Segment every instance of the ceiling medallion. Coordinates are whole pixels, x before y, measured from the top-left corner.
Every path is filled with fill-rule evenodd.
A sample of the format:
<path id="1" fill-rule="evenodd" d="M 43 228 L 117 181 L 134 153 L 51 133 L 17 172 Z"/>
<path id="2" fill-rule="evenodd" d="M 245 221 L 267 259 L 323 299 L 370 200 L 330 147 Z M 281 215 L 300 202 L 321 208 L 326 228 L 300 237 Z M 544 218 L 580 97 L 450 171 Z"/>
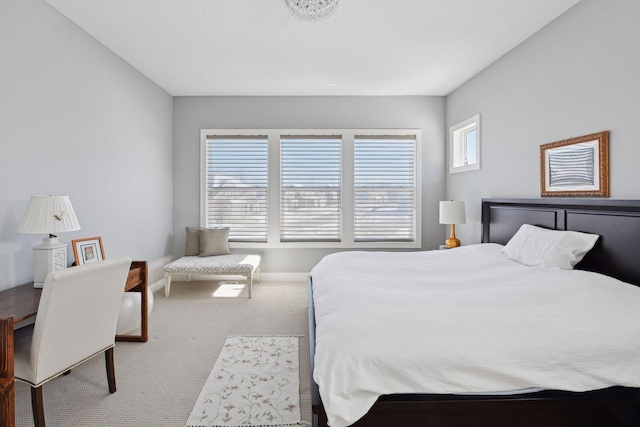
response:
<path id="1" fill-rule="evenodd" d="M 289 9 L 297 18 L 308 21 L 315 21 L 323 19 L 332 13 L 338 4 L 338 0 L 285 0 L 286 4 Z"/>

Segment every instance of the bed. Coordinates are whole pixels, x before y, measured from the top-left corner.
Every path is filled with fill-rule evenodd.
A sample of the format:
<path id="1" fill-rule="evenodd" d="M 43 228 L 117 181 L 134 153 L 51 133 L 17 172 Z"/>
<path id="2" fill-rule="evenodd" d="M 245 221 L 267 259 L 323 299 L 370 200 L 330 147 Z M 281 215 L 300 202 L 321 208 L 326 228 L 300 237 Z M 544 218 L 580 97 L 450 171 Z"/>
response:
<path id="1" fill-rule="evenodd" d="M 573 199 L 482 199 L 482 244 L 452 250 L 404 253 L 348 252 L 326 256 L 312 271 L 310 279 L 310 323 L 313 413 L 316 425 L 355 426 L 463 425 L 518 426 L 539 425 L 640 425 L 640 268 L 637 264 L 640 251 L 640 201 Z M 525 267 L 505 257 L 502 251 L 524 223 L 546 228 L 595 234 L 600 237 L 572 271 Z M 439 278 L 429 283 L 426 296 L 421 294 L 425 277 Z M 426 318 L 409 310 L 411 305 L 428 314 Z M 380 341 L 386 330 L 396 342 Z M 356 313 L 356 318 L 336 317 L 342 312 Z M 392 320 L 382 318 L 384 311 L 392 312 Z M 373 317 L 369 303 L 380 308 Z M 526 329 L 536 322 L 545 329 Z M 439 317 L 441 313 L 453 313 L 449 320 Z M 389 353 L 385 347 L 402 350 Z M 382 273 L 391 270 L 391 279 Z M 490 306 L 496 300 L 501 307 Z"/>

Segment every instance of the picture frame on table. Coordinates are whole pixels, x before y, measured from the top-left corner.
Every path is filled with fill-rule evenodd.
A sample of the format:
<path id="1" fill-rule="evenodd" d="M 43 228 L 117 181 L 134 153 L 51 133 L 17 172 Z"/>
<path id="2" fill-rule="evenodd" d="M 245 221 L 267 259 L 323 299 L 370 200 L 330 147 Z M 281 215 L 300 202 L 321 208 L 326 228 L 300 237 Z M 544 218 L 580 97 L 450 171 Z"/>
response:
<path id="1" fill-rule="evenodd" d="M 609 197 L 609 131 L 604 131 L 592 134 L 546 144 L 540 146 L 540 173 L 541 197 Z"/>
<path id="2" fill-rule="evenodd" d="M 85 238 L 72 240 L 72 246 L 76 265 L 82 265 L 100 261 L 106 259 L 101 236 Z"/>

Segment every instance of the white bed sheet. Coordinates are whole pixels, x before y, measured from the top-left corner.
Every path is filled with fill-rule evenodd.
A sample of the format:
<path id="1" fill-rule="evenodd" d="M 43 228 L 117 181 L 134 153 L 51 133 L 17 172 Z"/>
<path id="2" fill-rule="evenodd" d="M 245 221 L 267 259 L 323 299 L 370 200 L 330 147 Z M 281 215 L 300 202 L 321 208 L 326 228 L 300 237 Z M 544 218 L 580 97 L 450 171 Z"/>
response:
<path id="1" fill-rule="evenodd" d="M 380 395 L 400 393 L 488 393 L 533 388 L 584 391 L 619 385 L 640 387 L 640 288 L 602 275 L 588 272 L 525 267 L 500 254 L 501 244 L 480 244 L 443 251 L 415 252 L 342 252 L 325 256 L 311 271 L 316 321 L 316 345 L 314 374 L 331 427 L 349 426 L 367 413 Z"/>

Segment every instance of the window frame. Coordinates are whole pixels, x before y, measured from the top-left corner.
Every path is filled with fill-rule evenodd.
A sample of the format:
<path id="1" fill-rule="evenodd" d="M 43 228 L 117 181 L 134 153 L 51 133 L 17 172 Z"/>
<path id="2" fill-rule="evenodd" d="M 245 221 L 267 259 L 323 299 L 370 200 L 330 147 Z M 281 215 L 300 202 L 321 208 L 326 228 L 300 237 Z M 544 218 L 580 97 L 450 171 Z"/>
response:
<path id="1" fill-rule="evenodd" d="M 268 140 L 266 135 L 252 134 L 248 134 L 240 135 L 240 138 L 235 138 L 239 135 L 223 134 L 217 134 L 215 135 L 207 134 L 203 136 L 201 151 L 201 161 L 200 188 L 201 196 L 200 227 L 206 228 L 209 224 L 207 201 L 209 200 L 209 192 L 210 190 L 206 175 L 207 172 L 208 146 L 209 137 L 214 140 L 219 139 L 224 140 L 232 139 L 245 140 L 252 139 L 256 141 L 266 142 L 267 154 L 267 187 L 251 187 L 257 191 L 261 191 L 260 188 L 264 188 L 265 197 L 268 201 L 268 193 L 269 189 L 268 182 L 269 178 L 268 173 L 269 162 L 268 147 Z M 247 239 L 242 241 L 251 242 L 265 242 L 262 238 L 267 239 L 268 227 L 268 208 L 266 214 L 265 235 L 260 234 L 258 239 Z M 242 192 L 247 190 L 241 190 L 235 189 L 234 191 Z M 219 223 L 217 226 L 223 225 Z"/>
<path id="2" fill-rule="evenodd" d="M 449 131 L 450 151 L 449 172 L 450 174 L 475 170 L 479 170 L 481 165 L 481 137 L 480 114 L 476 115 L 454 125 L 450 127 Z M 456 158 L 461 157 L 465 157 L 467 143 L 465 136 L 472 130 L 476 130 L 476 139 L 475 143 L 476 159 L 476 163 L 456 166 Z"/>
<path id="3" fill-rule="evenodd" d="M 296 135 L 281 135 L 279 144 L 280 152 L 279 166 L 280 170 L 280 183 L 279 187 L 280 201 L 280 235 L 279 242 L 341 242 L 343 237 L 342 226 L 343 222 L 342 211 L 343 202 L 342 197 L 343 186 L 342 179 L 343 174 L 342 167 L 343 140 L 342 136 Z M 307 209 L 290 205 L 286 202 L 285 193 L 296 193 L 317 192 L 314 196 L 308 199 L 312 202 L 312 206 Z M 320 213 L 324 209 L 314 205 L 320 201 L 317 193 L 338 193 L 333 197 L 329 197 L 334 203 L 329 210 L 330 214 L 328 218 L 320 219 Z M 315 222 L 319 220 L 323 222 L 322 226 L 308 222 L 298 223 L 295 218 L 299 215 L 304 215 L 308 213 Z M 311 179 L 315 181 L 318 173 L 320 184 L 316 186 L 301 182 Z M 312 162 L 308 161 L 307 155 L 314 156 Z M 308 240 L 302 236 L 309 232 Z M 299 170 L 302 163 L 304 170 Z M 302 157 L 299 153 L 306 153 Z"/>
<path id="4" fill-rule="evenodd" d="M 200 170 L 200 227 L 205 223 L 207 205 L 206 194 L 206 143 L 208 135 L 268 136 L 268 186 L 267 190 L 268 212 L 267 242 L 247 242 L 229 241 L 230 248 L 328 248 L 340 249 L 353 248 L 395 248 L 412 249 L 421 248 L 422 222 L 422 131 L 418 129 L 201 129 Z M 284 242 L 280 241 L 280 138 L 288 135 L 329 136 L 341 135 L 342 139 L 342 187 L 341 192 L 342 214 L 342 239 L 338 242 L 331 241 L 325 242 L 301 241 Z M 390 241 L 354 242 L 354 139 L 360 135 L 370 136 L 374 135 L 387 136 L 415 136 L 415 183 L 416 187 L 415 206 L 415 239 L 411 241 Z"/>
<path id="5" fill-rule="evenodd" d="M 416 213 L 415 205 L 418 188 L 416 180 L 417 154 L 417 140 L 414 135 L 405 136 L 393 135 L 356 135 L 353 142 L 354 163 L 353 172 L 354 181 L 353 196 L 353 204 L 354 210 L 353 223 L 354 227 L 353 234 L 354 241 L 361 242 L 377 242 L 394 241 L 387 238 L 377 240 L 367 237 L 367 233 L 382 235 L 393 233 L 397 242 L 406 241 L 411 243 L 415 239 Z M 384 211 L 384 205 L 378 205 L 374 200 L 370 203 L 363 195 L 373 193 L 384 194 L 384 198 L 394 202 L 400 210 L 406 211 L 408 215 L 402 215 L 399 222 L 393 213 L 382 227 L 374 226 L 370 229 L 366 228 L 364 233 L 358 234 L 358 213 L 360 222 L 366 223 L 369 217 L 376 216 L 376 212 L 379 207 Z M 411 167 L 406 168 L 406 162 L 392 167 L 388 176 L 378 172 L 389 167 L 395 159 L 408 157 L 413 160 Z M 404 205 L 408 193 L 414 205 L 410 207 Z M 391 152 L 386 156 L 378 151 L 383 146 L 386 153 L 392 147 Z M 413 238 L 399 238 L 404 232 L 408 236 L 413 233 Z M 392 232 L 394 223 L 400 228 Z M 371 153 L 379 153 L 372 158 Z M 381 141 L 389 145 L 380 145 Z M 377 212 L 384 217 L 384 212 Z M 356 150 L 360 143 L 360 149 Z"/>

